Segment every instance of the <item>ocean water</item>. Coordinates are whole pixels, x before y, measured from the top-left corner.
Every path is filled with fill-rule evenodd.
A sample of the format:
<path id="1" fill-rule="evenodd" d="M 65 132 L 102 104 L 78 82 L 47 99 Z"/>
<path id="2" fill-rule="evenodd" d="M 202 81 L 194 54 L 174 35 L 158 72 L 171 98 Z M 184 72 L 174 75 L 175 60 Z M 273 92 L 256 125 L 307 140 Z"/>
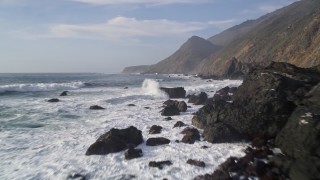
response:
<path id="1" fill-rule="evenodd" d="M 193 145 L 174 142 L 183 138 L 180 133 L 183 128 L 173 128 L 174 124 L 179 120 L 191 126 L 192 113 L 201 107 L 190 104 L 191 108 L 179 116 L 175 116 L 172 121 L 163 121 L 164 117 L 159 112 L 164 101 L 168 99 L 167 95 L 160 91 L 159 87 L 171 87 L 184 86 L 188 95 L 205 91 L 211 96 L 218 90 L 226 86 L 238 86 L 243 82 L 230 80 L 208 82 L 192 76 L 172 75 L 133 75 L 111 74 L 0 74 L 0 180 L 22 179 L 66 179 L 73 174 L 80 174 L 89 179 L 125 179 L 130 177 L 134 179 L 192 179 L 196 176 L 207 173 L 212 173 L 215 168 L 230 156 L 242 156 L 246 144 L 213 144 L 203 141 L 197 142 Z M 86 149 L 102 134 L 113 128 L 125 128 L 132 125 L 141 130 L 145 141 L 151 137 L 165 137 L 171 140 L 171 144 L 154 147 L 149 147 L 144 144 L 139 145 L 144 154 L 142 158 L 134 159 L 129 161 L 124 159 L 124 152 L 115 153 L 103 156 L 85 156 Z M 160 161 L 169 159 L 174 164 L 161 170 L 148 167 L 149 161 Z M 205 168 L 196 167 L 186 164 L 187 159 L 203 160 L 206 164 Z M 161 125 L 163 129 L 160 135 L 149 135 L 148 130 L 153 125 Z M 91 105 L 99 105 L 107 109 L 99 111 L 88 110 Z M 46 102 L 51 98 L 59 98 L 61 102 L 55 103 Z M 60 97 L 60 93 L 65 90 L 69 91 L 68 96 Z M 210 147 L 207 149 L 200 149 L 205 145 Z M 133 103 L 137 106 L 126 106 Z"/>

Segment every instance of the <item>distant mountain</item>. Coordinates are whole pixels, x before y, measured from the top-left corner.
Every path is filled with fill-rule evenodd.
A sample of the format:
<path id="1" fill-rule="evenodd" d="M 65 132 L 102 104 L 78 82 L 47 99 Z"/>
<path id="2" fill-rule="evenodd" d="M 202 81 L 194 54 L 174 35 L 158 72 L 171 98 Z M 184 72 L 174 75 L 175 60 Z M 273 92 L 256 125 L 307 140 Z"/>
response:
<path id="1" fill-rule="evenodd" d="M 146 72 L 150 66 L 148 65 L 143 65 L 139 66 L 135 66 L 127 67 L 122 71 L 122 73 L 129 74 L 134 74 Z"/>
<path id="2" fill-rule="evenodd" d="M 250 20 L 221 32 L 221 33 L 211 37 L 206 40 L 199 37 L 193 36 L 185 43 L 172 55 L 166 59 L 154 65 L 151 65 L 146 72 L 151 73 L 198 73 L 204 76 L 220 77 L 227 78 L 234 78 L 236 74 L 242 74 L 248 72 L 248 67 L 255 66 L 267 66 L 271 61 L 286 62 L 302 67 L 310 67 L 320 65 L 320 0 L 302 0 L 263 16 L 255 20 Z"/>
<path id="3" fill-rule="evenodd" d="M 302 0 L 264 16 L 254 21 L 248 21 L 242 24 L 229 29 L 208 39 L 213 43 L 225 46 L 220 51 L 214 54 L 203 63 L 202 68 L 199 72 L 202 74 L 211 74 L 219 76 L 224 76 L 227 72 L 229 61 L 235 58 L 240 62 L 245 63 L 255 63 L 261 65 L 267 65 L 272 61 L 287 62 L 302 67 L 312 67 L 320 64 L 320 0 Z"/>
<path id="4" fill-rule="evenodd" d="M 151 65 L 146 73 L 164 73 L 162 74 L 178 73 L 182 74 L 185 73 L 195 73 L 202 60 L 221 49 L 221 47 L 213 44 L 209 41 L 197 36 L 193 36 L 186 41 L 176 52 L 167 58 L 154 65 Z"/>

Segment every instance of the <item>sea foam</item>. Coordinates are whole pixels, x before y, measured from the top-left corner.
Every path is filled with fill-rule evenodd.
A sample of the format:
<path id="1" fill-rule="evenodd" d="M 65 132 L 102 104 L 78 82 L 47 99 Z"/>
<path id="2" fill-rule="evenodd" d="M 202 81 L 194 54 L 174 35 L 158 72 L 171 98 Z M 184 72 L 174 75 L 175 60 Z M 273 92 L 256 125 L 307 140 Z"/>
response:
<path id="1" fill-rule="evenodd" d="M 167 97 L 166 93 L 164 93 L 164 92 L 160 90 L 160 86 L 158 82 L 152 79 L 145 79 L 142 84 L 142 90 L 148 95 L 150 95 L 158 97 Z"/>
<path id="2" fill-rule="evenodd" d="M 71 90 L 78 89 L 85 86 L 85 84 L 86 83 L 78 81 L 80 82 L 61 83 L 45 83 L 27 84 L 18 84 L 4 85 L 0 86 L 0 93 L 11 92 L 34 92 L 45 91 L 64 90 Z"/>

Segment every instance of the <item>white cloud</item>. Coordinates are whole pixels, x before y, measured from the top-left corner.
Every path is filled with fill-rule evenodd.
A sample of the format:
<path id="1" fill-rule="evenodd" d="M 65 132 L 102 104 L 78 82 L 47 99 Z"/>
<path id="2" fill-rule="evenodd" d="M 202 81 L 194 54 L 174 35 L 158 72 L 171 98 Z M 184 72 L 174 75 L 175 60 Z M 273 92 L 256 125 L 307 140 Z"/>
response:
<path id="1" fill-rule="evenodd" d="M 208 22 L 209 25 L 212 25 L 217 27 L 221 29 L 225 29 L 230 27 L 236 24 L 237 23 L 236 19 L 229 19 L 225 20 L 213 20 Z"/>
<path id="2" fill-rule="evenodd" d="M 99 5 L 111 5 L 130 4 L 137 4 L 154 5 L 158 5 L 177 4 L 195 4 L 208 2 L 208 0 L 70 0 L 73 1 L 90 4 Z"/>
<path id="3" fill-rule="evenodd" d="M 10 32 L 13 36 L 21 38 L 33 39 L 46 38 L 63 38 L 86 39 L 113 40 L 111 41 L 125 42 L 130 41 L 134 42 L 138 41 L 141 42 L 142 38 L 155 37 L 175 37 L 179 36 L 181 37 L 193 35 L 202 30 L 215 27 L 221 29 L 227 28 L 233 25 L 237 21 L 233 19 L 225 20 L 215 20 L 207 22 L 181 22 L 164 19 L 148 20 L 142 20 L 120 16 L 110 19 L 103 23 L 93 24 L 57 24 L 48 26 L 34 27 L 29 27 L 16 31 Z"/>

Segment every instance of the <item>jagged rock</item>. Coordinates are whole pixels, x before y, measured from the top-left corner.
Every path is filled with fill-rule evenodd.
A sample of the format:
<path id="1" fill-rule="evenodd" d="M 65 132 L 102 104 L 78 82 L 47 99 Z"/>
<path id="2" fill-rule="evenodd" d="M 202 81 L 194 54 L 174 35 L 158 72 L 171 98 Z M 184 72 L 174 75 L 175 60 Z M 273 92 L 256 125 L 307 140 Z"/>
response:
<path id="1" fill-rule="evenodd" d="M 186 94 L 186 92 L 183 87 L 179 87 L 171 88 L 161 87 L 160 89 L 169 95 L 169 98 L 185 98 Z"/>
<path id="2" fill-rule="evenodd" d="M 52 98 L 52 99 L 47 100 L 47 102 L 51 102 L 51 103 L 55 102 L 59 102 L 60 100 L 56 98 Z"/>
<path id="3" fill-rule="evenodd" d="M 195 128 L 190 128 L 188 127 L 184 129 L 181 133 L 181 134 L 185 134 L 182 140 L 181 141 L 181 142 L 190 144 L 194 144 L 195 141 L 200 141 L 200 132 Z"/>
<path id="4" fill-rule="evenodd" d="M 205 167 L 205 163 L 202 161 L 195 160 L 191 159 L 188 159 L 187 162 L 188 164 L 200 167 Z"/>
<path id="5" fill-rule="evenodd" d="M 168 166 L 172 165 L 172 162 L 167 160 L 168 161 L 157 161 L 159 162 L 153 161 L 149 162 L 149 167 L 155 167 L 161 169 L 165 168 L 164 167 L 164 166 Z"/>
<path id="6" fill-rule="evenodd" d="M 92 105 L 94 106 L 90 106 L 89 109 L 92 110 L 102 110 L 106 109 L 102 107 L 97 105 Z"/>
<path id="7" fill-rule="evenodd" d="M 161 110 L 161 115 L 164 116 L 171 116 L 180 115 L 180 111 L 179 110 L 176 106 L 177 105 L 170 105 L 165 107 L 163 108 L 165 109 Z"/>
<path id="8" fill-rule="evenodd" d="M 62 96 L 67 96 L 67 93 L 70 91 L 64 91 L 59 95 Z"/>
<path id="9" fill-rule="evenodd" d="M 143 155 L 142 150 L 140 149 L 133 149 L 132 148 L 128 149 L 125 153 L 125 158 L 126 160 L 130 160 L 136 158 L 142 157 Z"/>
<path id="10" fill-rule="evenodd" d="M 196 105 L 204 105 L 206 102 L 208 98 L 208 95 L 204 92 L 202 92 L 198 95 L 190 95 L 188 103 L 192 103 Z"/>
<path id="11" fill-rule="evenodd" d="M 99 137 L 96 142 L 89 147 L 86 153 L 86 155 L 105 155 L 111 153 L 119 152 L 129 148 L 131 148 L 135 147 L 143 142 L 142 132 L 135 127 L 131 126 L 125 129 L 118 129 L 112 128 L 111 130 L 104 134 Z"/>
<path id="12" fill-rule="evenodd" d="M 196 113 L 192 120 L 192 124 L 200 128 L 204 128 L 204 136 L 208 139 L 214 140 L 217 133 L 212 133 L 215 129 L 220 130 L 216 126 L 229 130 L 231 133 L 226 134 L 230 137 L 224 139 L 227 142 L 236 138 L 235 136 L 244 135 L 251 139 L 255 137 L 265 137 L 268 139 L 276 136 L 284 126 L 293 111 L 299 103 L 303 96 L 300 92 L 306 92 L 319 82 L 320 78 L 319 74 L 309 69 L 303 69 L 284 63 L 273 63 L 266 68 L 256 69 L 250 71 L 243 83 L 233 95 L 233 103 L 227 103 L 222 100 L 216 101 L 206 105 Z M 224 142 L 222 137 L 220 140 L 219 142 Z M 299 90 L 304 89 L 303 91 Z"/>
<path id="13" fill-rule="evenodd" d="M 146 141 L 146 145 L 149 146 L 156 146 L 160 145 L 169 144 L 170 142 L 170 140 L 166 138 L 160 137 L 156 137 L 158 138 L 150 138 Z"/>
<path id="14" fill-rule="evenodd" d="M 186 126 L 186 124 L 181 121 L 178 121 L 173 127 L 173 128 Z"/>
<path id="15" fill-rule="evenodd" d="M 162 129 L 162 127 L 160 126 L 154 125 L 150 128 L 149 133 L 150 134 L 160 134 Z"/>
<path id="16" fill-rule="evenodd" d="M 215 101 L 221 100 L 226 101 L 230 101 L 231 99 L 231 95 L 230 97 L 229 92 L 231 88 L 227 86 L 228 87 L 225 87 L 219 90 L 214 94 L 213 99 Z"/>

